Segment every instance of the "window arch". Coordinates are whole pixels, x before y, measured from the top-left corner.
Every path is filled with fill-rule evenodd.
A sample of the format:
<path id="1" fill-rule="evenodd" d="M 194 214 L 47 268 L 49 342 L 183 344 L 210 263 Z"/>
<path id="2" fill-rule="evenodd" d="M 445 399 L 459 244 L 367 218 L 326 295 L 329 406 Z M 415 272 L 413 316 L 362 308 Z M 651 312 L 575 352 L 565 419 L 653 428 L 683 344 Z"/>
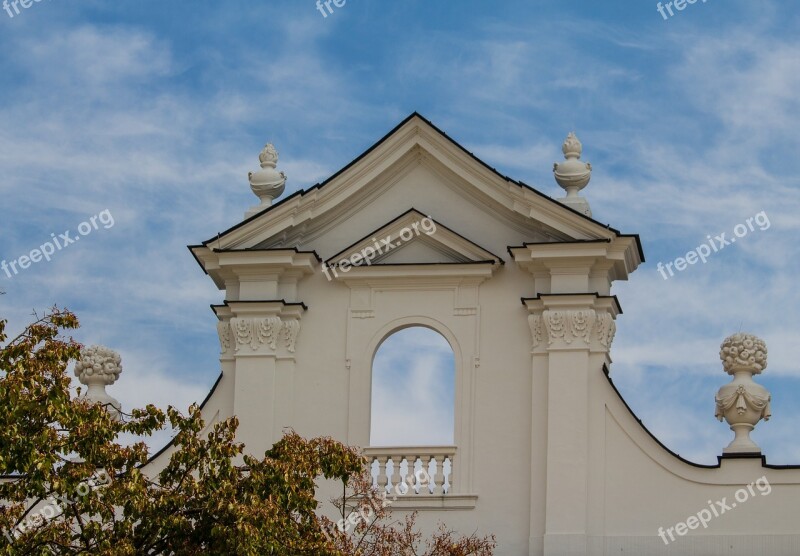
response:
<path id="1" fill-rule="evenodd" d="M 454 444 L 455 378 L 455 355 L 448 341 L 438 331 L 422 326 L 411 326 L 399 330 L 386 337 L 375 352 L 372 365 L 372 376 L 370 446 L 448 446 Z"/>

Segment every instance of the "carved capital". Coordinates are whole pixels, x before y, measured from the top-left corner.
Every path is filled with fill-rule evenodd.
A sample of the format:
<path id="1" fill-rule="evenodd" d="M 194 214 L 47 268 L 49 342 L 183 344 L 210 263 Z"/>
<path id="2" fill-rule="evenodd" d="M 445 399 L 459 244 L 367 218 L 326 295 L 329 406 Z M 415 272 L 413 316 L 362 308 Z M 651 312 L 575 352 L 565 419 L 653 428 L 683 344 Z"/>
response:
<path id="1" fill-rule="evenodd" d="M 612 343 L 616 332 L 616 324 L 614 319 L 610 313 L 601 313 L 597 315 L 596 334 L 597 339 L 603 347 L 610 349 Z"/>
<path id="2" fill-rule="evenodd" d="M 239 352 L 242 347 L 248 346 L 254 351 L 260 350 L 262 346 L 266 346 L 274 351 L 277 346 L 277 341 L 281 326 L 281 320 L 277 317 L 269 317 L 265 318 L 232 318 L 230 322 L 235 342 L 235 351 Z"/>
<path id="3" fill-rule="evenodd" d="M 529 324 L 531 331 L 533 343 L 533 347 L 536 348 L 543 344 L 545 338 L 545 334 L 542 315 L 538 314 L 530 314 L 528 318 Z"/>
<path id="4" fill-rule="evenodd" d="M 592 309 L 559 309 L 557 310 L 545 310 L 540 313 L 533 313 L 528 316 L 528 321 L 532 337 L 533 349 L 546 348 L 560 343 L 564 346 L 581 347 L 585 346 L 608 350 L 612 343 L 616 330 L 616 326 L 613 316 L 609 313 L 596 311 Z"/>
<path id="5" fill-rule="evenodd" d="M 291 353 L 295 353 L 295 345 L 300 329 L 300 322 L 295 319 L 287 320 L 282 323 L 282 334 L 287 350 Z"/>
<path id="6" fill-rule="evenodd" d="M 220 345 L 220 350 L 222 354 L 227 354 L 232 349 L 232 339 L 230 322 L 226 321 L 221 321 L 217 323 L 217 328 Z"/>
<path id="7" fill-rule="evenodd" d="M 570 346 L 576 339 L 587 345 L 591 344 L 591 334 L 596 318 L 595 310 L 588 310 L 545 310 L 542 314 L 544 325 L 548 335 L 548 345 L 551 345 L 558 340 L 561 340 Z"/>
<path id="8" fill-rule="evenodd" d="M 289 319 L 283 320 L 279 317 L 274 316 L 263 318 L 231 318 L 230 321 L 218 323 L 218 331 L 220 342 L 221 351 L 224 355 L 232 350 L 238 354 L 242 348 L 248 347 L 254 352 L 275 352 L 279 349 L 278 340 L 283 340 L 282 344 L 290 353 L 294 353 L 296 342 L 300 329 L 300 323 L 298 319 Z"/>

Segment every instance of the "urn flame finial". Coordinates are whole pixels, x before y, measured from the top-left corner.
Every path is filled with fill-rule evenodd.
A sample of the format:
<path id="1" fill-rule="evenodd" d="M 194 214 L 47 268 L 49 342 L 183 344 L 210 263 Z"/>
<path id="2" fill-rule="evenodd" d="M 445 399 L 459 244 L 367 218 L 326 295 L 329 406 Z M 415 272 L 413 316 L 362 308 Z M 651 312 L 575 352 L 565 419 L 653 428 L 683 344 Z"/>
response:
<path id="1" fill-rule="evenodd" d="M 285 188 L 287 177 L 283 172 L 276 170 L 279 157 L 278 153 L 275 147 L 272 143 L 267 143 L 260 153 L 259 158 L 261 169 L 255 172 L 249 172 L 248 177 L 251 189 L 255 195 L 259 197 L 261 203 L 250 208 L 245 214 L 246 218 L 271 206 L 273 200 L 281 195 Z"/>
<path id="2" fill-rule="evenodd" d="M 277 164 L 279 156 L 276 149 L 272 143 L 267 143 L 259 155 L 259 159 L 262 168 L 275 168 Z"/>
<path id="3" fill-rule="evenodd" d="M 574 132 L 570 132 L 567 137 L 562 146 L 562 151 L 566 159 L 576 158 L 579 159 L 582 153 L 582 144 L 575 134 Z"/>
<path id="4" fill-rule="evenodd" d="M 577 194 L 590 182 L 592 169 L 591 164 L 580 160 L 582 153 L 582 145 L 574 132 L 570 132 L 562 146 L 565 162 L 554 163 L 554 173 L 556 181 L 567 193 L 566 197 L 557 200 L 586 215 L 591 217 L 591 210 L 587 200 Z"/>

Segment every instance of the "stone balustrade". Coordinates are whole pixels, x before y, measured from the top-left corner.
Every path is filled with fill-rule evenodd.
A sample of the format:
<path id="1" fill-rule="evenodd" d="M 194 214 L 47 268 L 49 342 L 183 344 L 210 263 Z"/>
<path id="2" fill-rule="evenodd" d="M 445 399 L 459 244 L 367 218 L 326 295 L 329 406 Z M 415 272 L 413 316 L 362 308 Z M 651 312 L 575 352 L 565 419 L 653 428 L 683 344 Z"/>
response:
<path id="1" fill-rule="evenodd" d="M 367 459 L 373 478 L 373 484 L 389 495 L 418 496 L 445 496 L 458 491 L 453 479 L 457 448 L 453 446 L 427 446 L 425 447 L 374 447 L 364 449 L 364 455 Z"/>

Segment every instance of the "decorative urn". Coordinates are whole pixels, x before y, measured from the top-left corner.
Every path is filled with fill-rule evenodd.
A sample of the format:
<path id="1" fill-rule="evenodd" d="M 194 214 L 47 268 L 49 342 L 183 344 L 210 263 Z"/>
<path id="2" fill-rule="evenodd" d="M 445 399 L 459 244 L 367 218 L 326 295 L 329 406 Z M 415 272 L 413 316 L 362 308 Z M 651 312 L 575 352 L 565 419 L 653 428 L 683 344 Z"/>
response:
<path id="1" fill-rule="evenodd" d="M 723 454 L 750 453 L 760 453 L 761 449 L 751 440 L 750 433 L 761 419 L 767 420 L 771 417 L 770 405 L 771 397 L 768 390 L 754 381 L 753 376 L 761 373 L 767 367 L 767 348 L 764 341 L 750 334 L 738 333 L 725 339 L 721 346 L 720 356 L 725 372 L 734 377 L 732 381 L 720 388 L 716 396 L 716 409 L 715 416 L 721 421 L 725 419 L 735 434 L 733 441 L 723 450 Z"/>
<path id="2" fill-rule="evenodd" d="M 286 176 L 283 172 L 276 170 L 279 155 L 276 149 L 272 143 L 268 143 L 260 153 L 259 158 L 261 169 L 248 174 L 251 189 L 256 196 L 261 200 L 261 204 L 253 207 L 248 211 L 248 215 L 253 214 L 271 206 L 273 200 L 281 195 L 285 188 Z"/>
<path id="3" fill-rule="evenodd" d="M 554 163 L 554 173 L 557 184 L 567 192 L 566 197 L 559 199 L 560 202 L 590 217 L 591 211 L 587 200 L 578 194 L 589 182 L 591 178 L 592 168 L 590 163 L 581 161 L 582 145 L 574 133 L 570 131 L 561 148 L 565 158 L 565 162 Z"/>
<path id="4" fill-rule="evenodd" d="M 75 364 L 74 373 L 79 379 L 81 383 L 87 386 L 87 390 L 82 397 L 88 401 L 103 405 L 115 419 L 121 419 L 121 403 L 107 394 L 105 389 L 117 381 L 122 371 L 121 358 L 117 352 L 105 347 L 96 345 L 82 349 L 80 360 Z"/>

